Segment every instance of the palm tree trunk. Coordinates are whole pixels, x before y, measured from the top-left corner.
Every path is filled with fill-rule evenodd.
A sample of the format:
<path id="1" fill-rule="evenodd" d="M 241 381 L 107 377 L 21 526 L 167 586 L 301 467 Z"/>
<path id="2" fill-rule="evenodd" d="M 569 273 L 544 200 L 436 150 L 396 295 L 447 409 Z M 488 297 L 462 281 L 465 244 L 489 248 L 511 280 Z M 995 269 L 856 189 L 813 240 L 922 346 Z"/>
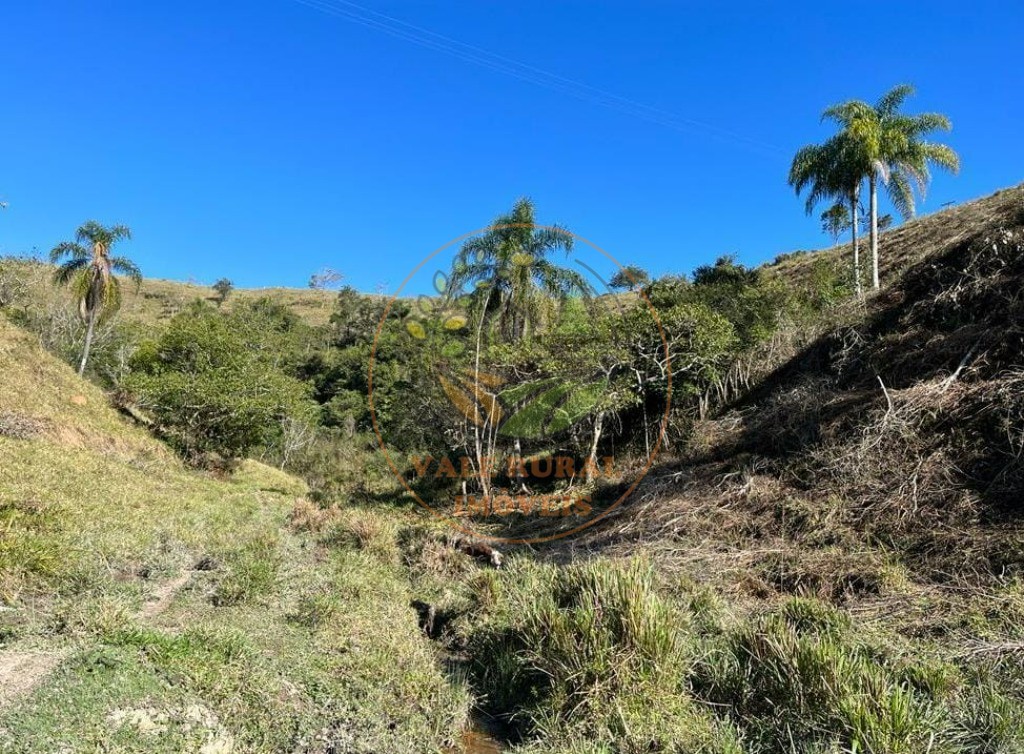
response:
<path id="1" fill-rule="evenodd" d="M 872 258 L 872 285 L 874 290 L 878 290 L 880 286 L 879 275 L 878 232 L 877 191 L 877 178 L 873 171 L 869 177 L 870 197 L 869 201 L 870 207 L 870 243 Z"/>
<path id="2" fill-rule="evenodd" d="M 481 488 L 482 495 L 486 500 L 490 495 L 490 477 L 489 458 L 492 454 L 493 445 L 487 441 L 487 437 L 481 438 L 480 425 L 474 422 L 474 442 L 477 464 L 478 477 Z M 488 290 L 480 316 L 476 337 L 476 347 L 474 373 L 474 393 L 479 395 L 480 387 L 480 358 L 482 335 L 488 305 L 491 294 Z M 492 414 L 487 410 L 487 418 L 489 423 Z M 484 446 L 485 442 L 488 446 L 486 454 Z M 487 429 L 488 425 L 486 421 L 483 428 Z"/>
<path id="3" fill-rule="evenodd" d="M 598 447 L 602 432 L 605 412 L 601 411 L 597 415 L 594 420 L 594 425 L 592 442 L 588 459 L 585 469 L 585 478 L 587 482 L 592 481 L 596 470 Z"/>
<path id="4" fill-rule="evenodd" d="M 78 372 L 79 376 L 83 375 L 89 356 L 95 328 L 96 313 L 96 309 L 94 308 L 88 312 L 88 323 L 83 352 Z"/>
<path id="5" fill-rule="evenodd" d="M 859 246 L 857 228 L 857 204 L 856 193 L 851 196 L 851 215 L 852 221 L 851 226 L 853 254 L 854 280 L 856 295 L 859 299 L 862 295 Z"/>

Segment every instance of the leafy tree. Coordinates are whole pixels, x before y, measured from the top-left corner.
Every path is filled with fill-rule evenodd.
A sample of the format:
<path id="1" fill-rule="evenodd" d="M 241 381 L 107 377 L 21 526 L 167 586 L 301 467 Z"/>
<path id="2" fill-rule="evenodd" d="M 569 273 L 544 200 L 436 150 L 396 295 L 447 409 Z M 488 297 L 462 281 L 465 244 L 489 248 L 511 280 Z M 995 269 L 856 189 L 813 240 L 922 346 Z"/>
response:
<path id="1" fill-rule="evenodd" d="M 669 307 L 685 299 L 692 285 L 689 279 L 684 275 L 666 275 L 656 280 L 647 288 L 646 293 L 647 298 L 654 307 L 659 310 Z"/>
<path id="2" fill-rule="evenodd" d="M 758 268 L 749 268 L 735 261 L 733 256 L 727 255 L 719 258 L 714 265 L 699 266 L 694 272 L 692 286 L 681 299 L 679 303 L 698 302 L 731 323 L 740 345 L 748 347 L 767 339 L 776 331 L 789 306 L 789 293 L 778 280 L 765 276 Z"/>
<path id="3" fill-rule="evenodd" d="M 959 157 L 949 146 L 925 141 L 926 136 L 936 131 L 949 131 L 952 125 L 946 116 L 936 113 L 908 115 L 899 111 L 907 99 L 915 92 L 912 86 L 904 84 L 895 87 L 882 96 L 874 106 L 859 100 L 851 100 L 829 108 L 824 112 L 824 118 L 834 121 L 856 145 L 858 169 L 867 180 L 869 189 L 870 243 L 872 258 L 872 285 L 876 290 L 879 286 L 878 238 L 878 182 L 882 183 L 896 209 L 905 218 L 911 217 L 915 210 L 914 187 L 923 195 L 930 180 L 929 167 L 933 165 L 955 172 L 959 170 Z"/>
<path id="4" fill-rule="evenodd" d="M 820 218 L 822 222 L 822 231 L 832 237 L 834 244 L 838 244 L 838 240 L 841 235 L 850 229 L 851 221 L 849 206 L 842 202 L 838 202 L 821 214 Z"/>
<path id="5" fill-rule="evenodd" d="M 312 275 L 309 282 L 309 288 L 316 290 L 327 290 L 339 284 L 344 278 L 343 274 L 329 267 L 325 267 Z"/>
<path id="6" fill-rule="evenodd" d="M 759 275 L 757 270 L 737 263 L 734 255 L 723 255 L 718 258 L 713 265 L 702 265 L 696 268 L 693 274 L 693 286 L 706 286 L 723 285 L 731 287 L 741 287 L 757 283 Z"/>
<path id="7" fill-rule="evenodd" d="M 295 422 L 314 424 L 318 414 L 317 406 L 309 399 L 310 387 L 286 372 L 279 351 L 282 335 L 293 340 L 296 336 L 280 330 L 280 323 L 257 306 L 224 315 L 206 304 L 198 302 L 172 319 L 164 333 L 157 340 L 144 342 L 132 359 L 132 371 L 124 380 L 124 389 L 153 419 L 169 441 L 188 459 L 195 461 L 212 452 L 227 457 L 239 457 L 260 446 L 268 447 L 280 442 L 285 429 Z"/>
<path id="8" fill-rule="evenodd" d="M 327 291 L 337 286 L 343 281 L 345 276 L 341 273 L 329 267 L 325 267 L 311 275 L 308 285 L 310 289 L 318 291 Z M 323 302 L 324 309 L 330 304 L 326 298 Z"/>
<path id="9" fill-rule="evenodd" d="M 634 265 L 626 265 L 620 269 L 614 274 L 609 282 L 609 286 L 614 289 L 621 290 L 635 290 L 647 286 L 651 281 L 650 275 L 646 271 L 639 267 Z"/>
<path id="10" fill-rule="evenodd" d="M 810 266 L 808 277 L 799 285 L 802 289 L 799 293 L 798 303 L 809 311 L 812 323 L 820 321 L 820 313 L 829 310 L 849 295 L 851 286 L 848 271 L 843 270 L 837 262 L 824 256 L 815 259 Z"/>
<path id="11" fill-rule="evenodd" d="M 334 310 L 330 317 L 331 336 L 335 345 L 341 347 L 349 346 L 359 342 L 372 343 L 373 339 L 385 310 L 386 302 L 382 300 L 363 295 L 350 286 L 345 286 L 338 292 Z M 402 317 L 405 312 L 405 304 L 395 301 L 388 313 L 390 317 Z"/>
<path id="12" fill-rule="evenodd" d="M 841 201 L 849 206 L 850 217 L 856 217 L 860 196 L 861 184 L 864 176 L 862 151 L 857 141 L 851 134 L 844 132 L 832 137 L 819 145 L 809 145 L 799 149 L 792 162 L 788 180 L 798 195 L 807 189 L 808 193 L 805 205 L 806 212 L 809 216 L 821 201 Z M 852 238 L 854 284 L 856 293 L 859 297 L 862 292 L 857 222 L 851 222 L 849 226 Z"/>
<path id="13" fill-rule="evenodd" d="M 528 198 L 522 198 L 515 203 L 511 212 L 497 217 L 488 232 L 465 243 L 455 259 L 447 289 L 450 297 L 456 297 L 468 286 L 474 287 L 473 299 L 489 312 L 496 312 L 500 332 L 505 338 L 515 340 L 528 337 L 540 322 L 546 303 L 575 294 L 589 295 L 593 289 L 580 273 L 554 264 L 549 258 L 558 249 L 570 254 L 573 246 L 573 237 L 558 227 L 540 227 L 535 222 L 534 206 Z"/>
<path id="14" fill-rule="evenodd" d="M 226 278 L 221 278 L 212 286 L 217 295 L 217 303 L 219 308 L 223 304 L 234 289 L 234 286 L 231 280 Z"/>
<path id="15" fill-rule="evenodd" d="M 59 243 L 50 253 L 51 262 L 59 264 L 53 278 L 56 285 L 69 286 L 78 304 L 80 315 L 87 325 L 85 340 L 78 372 L 83 375 L 88 360 L 97 321 L 117 310 L 121 302 L 121 288 L 115 273 L 122 273 L 134 282 L 137 289 L 143 278 L 138 267 L 129 258 L 110 254 L 119 241 L 131 239 L 131 230 L 125 225 L 104 226 L 94 221 L 88 221 L 78 228 L 75 241 Z"/>
<path id="16" fill-rule="evenodd" d="M 436 437 L 440 422 L 426 420 L 424 402 L 428 402 L 437 386 L 424 353 L 429 347 L 407 333 L 403 319 L 408 314 L 409 306 L 405 301 L 394 301 L 382 325 L 385 301 L 361 294 L 347 286 L 338 293 L 328 329 L 329 348 L 308 354 L 299 371 L 299 376 L 313 384 L 315 398 L 321 407 L 323 425 L 349 431 L 370 431 L 368 366 L 373 352 L 373 402 L 379 425 L 391 445 L 406 449 L 424 449 L 433 452 L 444 443 Z"/>

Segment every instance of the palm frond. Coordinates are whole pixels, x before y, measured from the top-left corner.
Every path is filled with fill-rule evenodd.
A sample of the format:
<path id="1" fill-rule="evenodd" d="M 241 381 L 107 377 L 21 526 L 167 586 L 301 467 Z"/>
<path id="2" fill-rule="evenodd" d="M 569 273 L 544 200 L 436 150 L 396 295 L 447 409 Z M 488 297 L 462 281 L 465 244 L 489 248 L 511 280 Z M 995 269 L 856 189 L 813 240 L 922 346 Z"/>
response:
<path id="1" fill-rule="evenodd" d="M 53 248 L 50 253 L 50 259 L 51 263 L 56 263 L 65 257 L 71 257 L 72 260 L 87 260 L 89 256 L 88 250 L 84 247 L 77 243 L 69 242 L 62 242 Z"/>
<path id="2" fill-rule="evenodd" d="M 89 220 L 82 224 L 76 231 L 76 240 L 82 243 L 88 243 L 92 244 L 97 243 L 109 242 L 110 236 L 109 231 L 102 225 L 94 220 Z"/>
<path id="3" fill-rule="evenodd" d="M 943 131 L 947 132 L 952 130 L 952 124 L 950 120 L 947 116 L 937 113 L 923 113 L 909 118 L 908 130 L 915 135 L 925 135 L 937 131 Z"/>
<path id="4" fill-rule="evenodd" d="M 906 173 L 900 169 L 892 172 L 890 181 L 886 185 L 886 192 L 893 205 L 903 218 L 907 219 L 913 216 L 915 212 L 915 199 L 913 187 Z"/>
<path id="5" fill-rule="evenodd" d="M 884 94 L 878 101 L 874 109 L 883 116 L 895 114 L 907 99 L 915 93 L 915 88 L 909 84 L 901 84 L 894 87 Z"/>
<path id="6" fill-rule="evenodd" d="M 94 266 L 89 265 L 81 268 L 80 272 L 70 278 L 69 288 L 73 298 L 78 304 L 80 313 L 83 319 L 87 318 L 88 314 L 95 306 L 98 300 L 97 283 L 97 271 Z"/>
<path id="7" fill-rule="evenodd" d="M 62 264 L 56 268 L 53 274 L 53 284 L 60 286 L 66 286 L 70 282 L 74 275 L 80 272 L 88 263 L 87 258 L 80 258 L 76 257 Z"/>
<path id="8" fill-rule="evenodd" d="M 110 266 L 113 271 L 124 275 L 134 283 L 137 291 L 141 285 L 143 278 L 140 268 L 131 260 L 125 257 L 112 257 L 109 261 Z"/>
<path id="9" fill-rule="evenodd" d="M 799 195 L 805 189 L 809 189 L 805 204 L 807 214 L 812 214 L 821 201 L 832 201 L 840 198 L 847 199 L 856 193 L 859 185 L 871 168 L 855 141 L 844 131 L 820 145 L 811 145 L 798 151 L 791 166 L 789 181 Z"/>
<path id="10" fill-rule="evenodd" d="M 561 298 L 576 294 L 586 297 L 594 296 L 595 292 L 593 287 L 584 275 L 576 270 L 555 265 L 546 260 L 540 260 L 534 264 L 534 274 L 541 288 L 549 295 L 557 298 Z"/>
<path id="11" fill-rule="evenodd" d="M 871 110 L 870 105 L 860 100 L 849 100 L 849 101 L 832 106 L 826 109 L 822 115 L 822 121 L 832 121 L 844 128 L 848 128 L 859 119 L 865 117 L 867 113 Z"/>
<path id="12" fill-rule="evenodd" d="M 572 252 L 574 244 L 574 238 L 569 232 L 556 226 L 552 227 L 536 228 L 532 234 L 531 252 L 538 257 L 543 257 L 555 250 L 563 250 L 567 255 Z"/>
<path id="13" fill-rule="evenodd" d="M 952 148 L 947 145 L 923 142 L 921 147 L 925 160 L 945 169 L 955 174 L 959 172 L 960 164 L 960 159 L 958 155 Z"/>
<path id="14" fill-rule="evenodd" d="M 115 312 L 121 307 L 122 297 L 120 282 L 116 278 L 112 277 L 101 287 L 99 300 L 100 306 L 100 313 L 102 317 L 109 316 Z"/>
<path id="15" fill-rule="evenodd" d="M 127 225 L 117 224 L 108 229 L 111 237 L 111 241 L 114 242 L 121 240 L 129 240 L 132 238 L 131 229 Z"/>

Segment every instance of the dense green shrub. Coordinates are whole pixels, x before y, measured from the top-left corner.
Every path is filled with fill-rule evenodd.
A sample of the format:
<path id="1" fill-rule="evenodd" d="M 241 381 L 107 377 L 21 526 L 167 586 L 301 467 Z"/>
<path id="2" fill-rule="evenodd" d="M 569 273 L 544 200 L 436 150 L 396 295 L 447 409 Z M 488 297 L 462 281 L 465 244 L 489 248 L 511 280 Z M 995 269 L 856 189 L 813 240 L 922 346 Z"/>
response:
<path id="1" fill-rule="evenodd" d="M 286 421 L 314 422 L 318 412 L 310 399 L 308 386 L 284 371 L 287 350 L 280 347 L 289 334 L 280 329 L 280 322 L 257 307 L 223 315 L 208 305 L 199 303 L 172 319 L 166 331 L 156 340 L 143 342 L 131 360 L 132 371 L 124 380 L 124 389 L 148 412 L 171 443 L 189 459 L 211 452 L 228 457 L 239 457 L 260 446 L 272 446 L 281 439 Z"/>

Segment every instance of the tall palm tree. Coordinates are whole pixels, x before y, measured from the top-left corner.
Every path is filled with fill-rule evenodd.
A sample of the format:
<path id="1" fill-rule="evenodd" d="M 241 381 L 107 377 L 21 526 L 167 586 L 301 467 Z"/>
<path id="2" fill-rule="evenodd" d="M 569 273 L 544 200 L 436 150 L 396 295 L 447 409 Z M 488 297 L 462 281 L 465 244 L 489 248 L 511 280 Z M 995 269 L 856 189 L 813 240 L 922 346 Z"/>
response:
<path id="1" fill-rule="evenodd" d="M 788 180 L 798 195 L 809 188 L 805 209 L 808 215 L 812 214 L 816 206 L 823 201 L 841 202 L 849 206 L 849 217 L 856 217 L 863 175 L 861 168 L 863 161 L 859 143 L 845 132 L 836 135 L 819 145 L 809 145 L 800 149 L 793 159 Z M 849 226 L 852 234 L 853 268 L 855 290 L 858 296 L 862 295 L 859 245 L 857 223 L 852 221 Z"/>
<path id="2" fill-rule="evenodd" d="M 114 273 L 121 273 L 133 281 L 137 289 L 143 279 L 139 268 L 129 258 L 111 255 L 111 250 L 117 242 L 131 238 L 131 230 L 125 225 L 104 226 L 94 221 L 88 221 L 77 229 L 74 242 L 62 242 L 50 252 L 51 263 L 59 263 L 53 278 L 56 285 L 69 286 L 78 303 L 80 315 L 87 326 L 86 336 L 78 373 L 83 374 L 87 363 L 97 322 L 103 317 L 117 310 L 121 302 L 120 284 Z"/>
<path id="3" fill-rule="evenodd" d="M 827 109 L 822 117 L 836 122 L 850 137 L 858 142 L 861 167 L 869 186 L 870 243 L 872 258 L 872 284 L 876 290 L 879 286 L 878 230 L 878 186 L 881 182 L 894 206 L 905 219 L 913 216 L 915 209 L 914 187 L 924 197 L 930 178 L 929 166 L 935 165 L 955 173 L 959 168 L 959 157 L 949 146 L 925 141 L 926 137 L 934 131 L 951 131 L 951 123 L 946 116 L 936 113 L 909 115 L 900 112 L 901 107 L 914 92 L 912 85 L 902 84 L 885 93 L 874 106 L 859 100 L 851 100 Z"/>
<path id="4" fill-rule="evenodd" d="M 486 313 L 496 313 L 501 334 L 508 339 L 515 340 L 528 337 L 542 317 L 546 302 L 576 294 L 589 295 L 593 289 L 582 274 L 551 262 L 550 256 L 559 249 L 569 254 L 573 247 L 573 235 L 557 227 L 541 227 L 536 224 L 534 206 L 529 198 L 521 198 L 515 203 L 511 212 L 497 217 L 487 232 L 466 242 L 454 260 L 451 277 L 447 288 L 450 294 L 456 294 L 469 286 L 476 286 L 475 297 L 485 302 Z"/>

